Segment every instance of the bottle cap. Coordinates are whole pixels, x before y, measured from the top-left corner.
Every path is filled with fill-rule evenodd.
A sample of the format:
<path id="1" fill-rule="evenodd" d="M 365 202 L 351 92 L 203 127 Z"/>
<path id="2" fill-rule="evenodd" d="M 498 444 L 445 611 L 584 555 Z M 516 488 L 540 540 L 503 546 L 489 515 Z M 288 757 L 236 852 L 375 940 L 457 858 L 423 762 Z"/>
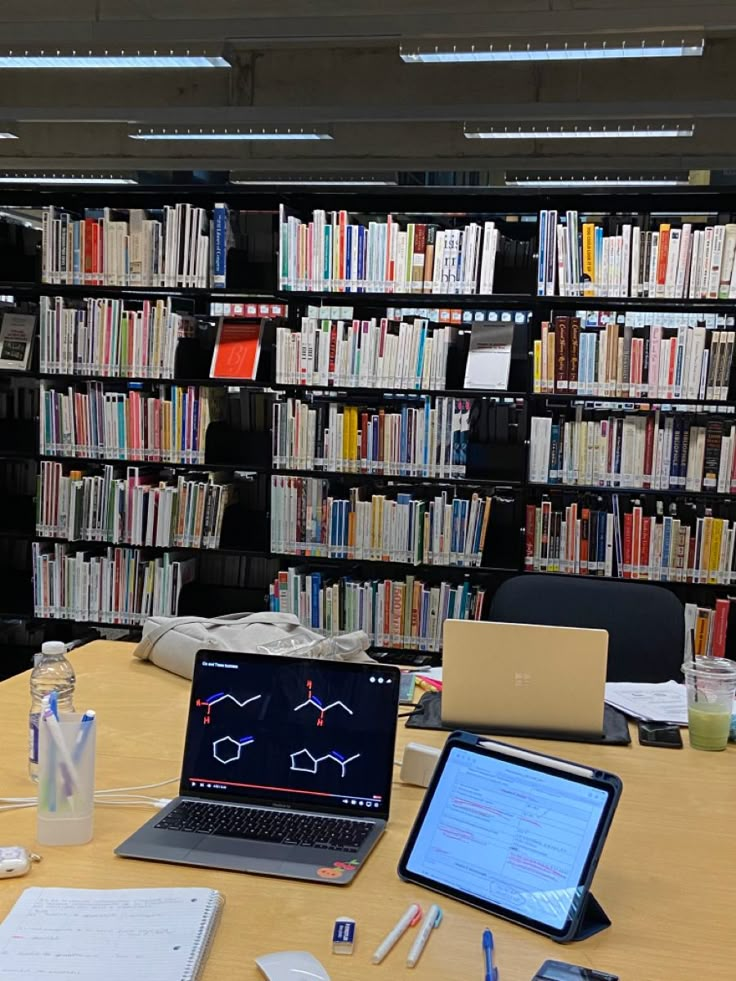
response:
<path id="1" fill-rule="evenodd" d="M 55 641 L 50 641 L 42 643 L 41 650 L 42 654 L 47 655 L 53 655 L 66 654 L 66 646 L 63 642 Z"/>

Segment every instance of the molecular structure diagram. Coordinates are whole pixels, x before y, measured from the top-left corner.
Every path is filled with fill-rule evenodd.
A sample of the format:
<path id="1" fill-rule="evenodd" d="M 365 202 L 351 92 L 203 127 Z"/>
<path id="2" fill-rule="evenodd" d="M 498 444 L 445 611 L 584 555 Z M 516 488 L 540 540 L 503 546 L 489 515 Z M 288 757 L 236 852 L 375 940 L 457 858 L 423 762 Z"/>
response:
<path id="1" fill-rule="evenodd" d="M 245 736 L 239 739 L 235 739 L 229 736 L 225 736 L 213 742 L 212 747 L 214 758 L 224 764 L 240 760 L 241 750 L 255 741 L 253 736 Z"/>
<path id="2" fill-rule="evenodd" d="M 295 713 L 306 707 L 313 706 L 318 710 L 319 714 L 316 725 L 320 727 L 324 726 L 324 718 L 326 713 L 333 708 L 340 707 L 351 715 L 355 714 L 341 701 L 335 701 L 323 706 L 322 702 L 318 697 L 313 694 L 312 685 L 312 680 L 307 680 L 307 696 L 306 700 L 294 708 Z"/>
<path id="3" fill-rule="evenodd" d="M 331 760 L 337 763 L 341 768 L 341 776 L 344 778 L 346 774 L 346 768 L 349 763 L 358 758 L 361 754 L 355 754 L 347 759 L 343 754 L 333 750 L 329 753 L 319 757 L 314 757 L 308 749 L 304 748 L 291 754 L 291 770 L 305 772 L 316 774 L 320 763 L 326 760 Z M 302 765 L 297 764 L 298 759 Z"/>
<path id="4" fill-rule="evenodd" d="M 229 693 L 221 692 L 210 696 L 205 699 L 197 699 L 196 707 L 206 707 L 206 714 L 203 720 L 204 724 L 210 724 L 211 720 L 211 711 L 214 706 L 220 702 L 229 699 L 235 703 L 239 708 L 243 708 L 247 705 L 261 698 L 260 694 L 251 697 L 241 701 Z"/>

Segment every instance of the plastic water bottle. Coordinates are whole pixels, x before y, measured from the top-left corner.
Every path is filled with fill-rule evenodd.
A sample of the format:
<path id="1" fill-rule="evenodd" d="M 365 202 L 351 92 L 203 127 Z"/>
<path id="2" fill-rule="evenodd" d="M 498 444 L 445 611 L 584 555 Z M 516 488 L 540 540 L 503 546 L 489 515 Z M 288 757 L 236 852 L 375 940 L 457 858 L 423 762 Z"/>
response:
<path id="1" fill-rule="evenodd" d="M 73 697 L 76 679 L 75 673 L 72 665 L 66 657 L 66 648 L 63 642 L 51 641 L 43 643 L 40 654 L 35 656 L 35 664 L 30 677 L 31 705 L 29 717 L 29 772 L 31 779 L 38 781 L 39 723 L 43 698 L 55 690 L 57 694 L 59 713 L 74 712 Z"/>

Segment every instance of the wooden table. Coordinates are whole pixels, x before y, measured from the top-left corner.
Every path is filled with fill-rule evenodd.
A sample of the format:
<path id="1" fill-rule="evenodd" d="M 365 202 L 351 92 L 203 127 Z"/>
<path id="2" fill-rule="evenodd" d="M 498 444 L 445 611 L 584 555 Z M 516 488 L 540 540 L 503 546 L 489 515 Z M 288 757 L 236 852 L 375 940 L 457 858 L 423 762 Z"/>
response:
<path id="1" fill-rule="evenodd" d="M 437 898 L 444 910 L 444 923 L 430 941 L 414 972 L 433 981 L 483 981 L 481 936 L 484 926 L 493 928 L 501 981 L 528 981 L 545 958 L 557 958 L 619 974 L 623 981 L 730 981 L 736 977 L 736 938 L 733 924 L 736 883 L 736 754 L 733 747 L 722 753 L 617 747 L 519 740 L 526 745 L 620 774 L 625 789 L 594 884 L 595 894 L 613 920 L 613 927 L 580 944 L 561 947 L 538 935 L 400 881 L 394 870 L 424 790 L 394 782 L 390 828 L 351 887 L 342 888 L 115 858 L 113 849 L 152 813 L 136 807 L 97 807 L 94 840 L 86 846 L 41 849 L 44 859 L 26 878 L 6 880 L 0 893 L 0 915 L 4 915 L 27 885 L 111 888 L 193 885 L 218 888 L 226 897 L 226 907 L 203 978 L 239 981 L 261 977 L 252 959 L 259 954 L 284 949 L 308 949 L 323 962 L 334 981 L 405 977 L 405 959 L 410 941 L 406 937 L 378 968 L 369 964 L 372 951 L 411 901 L 427 905 Z M 189 682 L 131 658 L 131 644 L 98 641 L 71 653 L 78 674 L 76 708 L 95 707 L 98 717 L 97 788 L 125 787 L 178 776 L 183 741 Z M 0 684 L 3 725 L 2 785 L 5 796 L 28 796 L 34 792 L 26 774 L 29 689 L 27 672 Z M 0 812 L 0 845 L 35 846 L 35 809 Z M 341 914 L 357 919 L 357 945 L 352 958 L 331 955 L 332 921 Z M 409 738 L 441 746 L 445 735 L 399 727 L 397 756 Z M 174 783 L 148 793 L 174 796 L 177 789 Z"/>

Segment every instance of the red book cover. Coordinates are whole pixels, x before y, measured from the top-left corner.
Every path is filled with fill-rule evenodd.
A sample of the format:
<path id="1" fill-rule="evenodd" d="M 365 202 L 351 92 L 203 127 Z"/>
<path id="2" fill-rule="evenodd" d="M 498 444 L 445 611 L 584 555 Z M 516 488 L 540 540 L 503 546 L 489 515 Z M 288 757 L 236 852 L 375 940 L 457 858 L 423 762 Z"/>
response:
<path id="1" fill-rule="evenodd" d="M 664 287 L 666 280 L 666 275 L 668 260 L 670 229 L 669 225 L 661 225 L 660 230 L 658 249 L 657 274 L 657 286 Z"/>
<path id="2" fill-rule="evenodd" d="M 83 224 L 84 242 L 84 277 L 83 281 L 85 285 L 92 285 L 94 282 L 94 263 L 95 257 L 94 238 L 94 234 L 93 230 L 96 226 L 96 221 L 92 219 L 85 219 Z"/>
<path id="3" fill-rule="evenodd" d="M 328 383 L 334 383 L 337 336 L 337 330 L 338 330 L 336 322 L 332 322 L 330 330 L 329 353 L 328 378 Z"/>
<path id="4" fill-rule="evenodd" d="M 391 611 L 393 599 L 392 596 L 392 581 L 387 578 L 384 582 L 384 615 L 383 626 L 384 644 L 389 646 L 390 640 Z"/>
<path id="5" fill-rule="evenodd" d="M 645 517 L 643 521 L 641 540 L 640 563 L 640 578 L 649 578 L 649 558 L 651 539 L 651 523 L 648 517 Z"/>
<path id="6" fill-rule="evenodd" d="M 526 508 L 525 541 L 525 571 L 533 571 L 534 563 L 534 544 L 535 538 L 536 506 L 529 503 Z"/>
<path id="7" fill-rule="evenodd" d="M 368 411 L 361 411 L 360 447 L 361 472 L 367 472 L 368 468 L 368 438 L 369 416 Z M 375 460 L 372 465 L 375 467 Z"/>
<path id="8" fill-rule="evenodd" d="M 716 599 L 713 629 L 712 655 L 716 657 L 721 657 L 725 656 L 727 632 L 730 603 L 730 599 Z"/>
<path id="9" fill-rule="evenodd" d="M 653 462 L 653 455 L 655 424 L 655 415 L 649 414 L 646 421 L 643 469 L 643 480 L 642 485 L 644 489 L 651 488 L 651 482 Z"/>
<path id="10" fill-rule="evenodd" d="M 632 514 L 632 532 L 631 555 L 631 577 L 635 579 L 639 579 L 639 563 L 641 551 L 642 527 L 642 508 L 639 506 L 634 506 Z"/>
<path id="11" fill-rule="evenodd" d="M 263 322 L 253 323 L 221 319 L 218 328 L 217 337 L 210 372 L 210 378 L 227 379 L 255 380 L 259 361 Z"/>
<path id="12" fill-rule="evenodd" d="M 340 211 L 338 216 L 339 226 L 339 247 L 338 256 L 339 260 L 338 281 L 338 291 L 341 292 L 345 290 L 346 265 L 346 228 L 348 223 L 346 211 Z"/>
<path id="13" fill-rule="evenodd" d="M 583 507 L 581 510 L 580 543 L 580 575 L 588 575 L 589 543 L 590 513 L 589 508 Z"/>
<path id="14" fill-rule="evenodd" d="M 623 578 L 630 579 L 632 576 L 631 570 L 632 566 L 632 548 L 633 526 L 633 515 L 628 511 L 623 517 L 624 536 L 623 545 Z"/>
<path id="15" fill-rule="evenodd" d="M 386 254 L 385 267 L 387 271 L 387 280 L 389 284 L 393 284 L 395 279 L 395 260 L 392 245 L 396 230 L 393 224 L 392 216 L 389 213 L 386 220 Z"/>

